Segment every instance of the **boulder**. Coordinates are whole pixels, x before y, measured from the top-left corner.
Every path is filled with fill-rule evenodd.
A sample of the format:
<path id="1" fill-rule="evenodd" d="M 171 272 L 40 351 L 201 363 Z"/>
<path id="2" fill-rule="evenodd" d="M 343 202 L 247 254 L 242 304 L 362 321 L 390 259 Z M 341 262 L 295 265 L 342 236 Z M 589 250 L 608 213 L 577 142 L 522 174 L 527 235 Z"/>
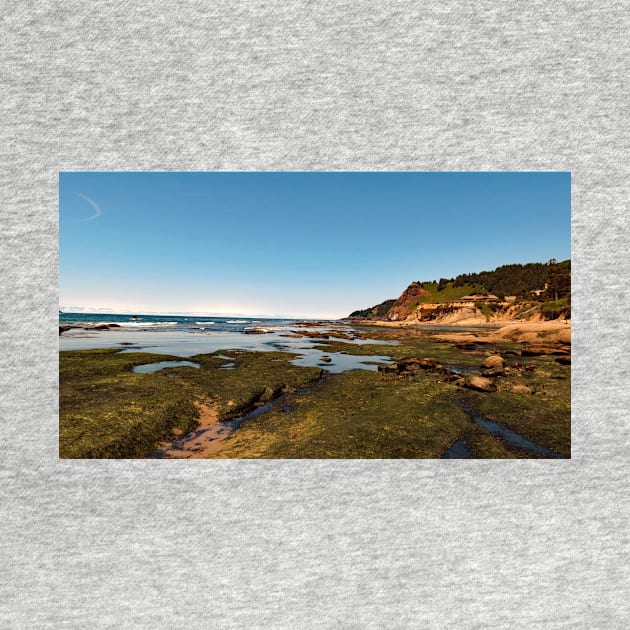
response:
<path id="1" fill-rule="evenodd" d="M 323 356 L 320 357 L 320 361 L 326 363 L 331 363 L 332 361 L 331 357 L 323 355 Z"/>
<path id="2" fill-rule="evenodd" d="M 505 360 L 499 355 L 491 355 L 486 358 L 482 364 L 482 367 L 489 368 L 502 368 L 505 364 Z"/>
<path id="3" fill-rule="evenodd" d="M 497 390 L 494 384 L 490 379 L 481 376 L 469 375 L 464 380 L 463 385 L 468 388 L 478 391 L 485 392 L 489 392 Z"/>

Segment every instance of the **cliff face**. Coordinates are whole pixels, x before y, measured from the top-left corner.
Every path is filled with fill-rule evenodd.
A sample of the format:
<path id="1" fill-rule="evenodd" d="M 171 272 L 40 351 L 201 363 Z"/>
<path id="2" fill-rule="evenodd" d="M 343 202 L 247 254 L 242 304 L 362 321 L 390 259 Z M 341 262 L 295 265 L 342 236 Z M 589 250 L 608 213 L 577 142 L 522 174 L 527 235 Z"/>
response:
<path id="1" fill-rule="evenodd" d="M 389 321 L 399 321 L 404 320 L 415 310 L 419 303 L 421 298 L 429 297 L 430 293 L 423 288 L 421 284 L 417 282 L 412 282 L 393 305 L 386 316 Z"/>
<path id="2" fill-rule="evenodd" d="M 541 321 L 545 319 L 542 314 L 539 303 L 513 303 L 497 302 L 489 304 L 473 304 L 462 302 L 453 302 L 449 303 L 425 303 L 420 305 L 400 323 L 407 324 L 430 323 L 444 325 L 471 325 L 497 322 L 495 323 L 514 321 Z"/>
<path id="3" fill-rule="evenodd" d="M 571 269 L 570 260 L 559 263 L 553 259 L 546 263 L 536 263 L 505 265 L 491 271 L 460 275 L 455 278 L 411 283 L 397 300 L 388 300 L 369 309 L 353 312 L 349 318 L 364 319 L 411 324 L 415 323 L 464 324 L 511 321 L 536 321 L 556 319 L 571 319 Z"/>

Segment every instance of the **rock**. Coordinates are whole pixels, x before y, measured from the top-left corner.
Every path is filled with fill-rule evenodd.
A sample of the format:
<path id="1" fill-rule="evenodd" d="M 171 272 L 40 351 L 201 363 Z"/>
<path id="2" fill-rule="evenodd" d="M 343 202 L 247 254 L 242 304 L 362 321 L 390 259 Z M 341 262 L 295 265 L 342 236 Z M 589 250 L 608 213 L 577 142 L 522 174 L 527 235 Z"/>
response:
<path id="1" fill-rule="evenodd" d="M 349 340 L 353 340 L 354 336 L 348 334 L 343 332 L 336 331 L 332 331 L 327 334 L 331 338 L 336 338 Z"/>
<path id="2" fill-rule="evenodd" d="M 429 358 L 421 358 L 412 357 L 400 359 L 397 363 L 399 371 L 417 371 L 420 369 L 436 369 L 442 366 L 436 361 Z"/>
<path id="3" fill-rule="evenodd" d="M 384 373 L 398 374 L 398 368 L 397 364 L 379 364 L 377 367 L 378 371 Z"/>
<path id="4" fill-rule="evenodd" d="M 511 390 L 513 393 L 522 394 L 531 394 L 532 390 L 528 387 L 524 385 L 517 384 L 512 386 Z"/>
<path id="5" fill-rule="evenodd" d="M 182 429 L 178 428 L 173 428 L 171 431 L 172 435 L 176 437 L 180 436 L 184 433 Z"/>
<path id="6" fill-rule="evenodd" d="M 496 367 L 482 371 L 482 375 L 485 377 L 493 377 L 504 376 L 505 372 L 504 368 L 500 367 Z"/>
<path id="7" fill-rule="evenodd" d="M 505 360 L 499 355 L 491 355 L 486 358 L 482 364 L 482 367 L 489 368 L 502 368 L 505 364 Z"/>
<path id="8" fill-rule="evenodd" d="M 60 335 L 64 332 L 71 329 L 72 327 L 73 326 L 64 325 L 60 325 L 59 328 L 59 335 Z"/>
<path id="9" fill-rule="evenodd" d="M 447 382 L 455 382 L 457 383 L 464 380 L 461 376 L 448 370 L 444 370 L 442 373 L 444 374 L 445 378 L 444 380 Z"/>
<path id="10" fill-rule="evenodd" d="M 246 334 L 252 335 L 257 334 L 266 334 L 271 331 L 269 331 L 262 329 L 254 329 L 250 330 L 244 330 L 243 333 Z"/>
<path id="11" fill-rule="evenodd" d="M 331 357 L 327 356 L 321 356 L 320 359 L 321 362 L 327 363 L 331 363 L 332 361 Z"/>
<path id="12" fill-rule="evenodd" d="M 328 340 L 330 335 L 328 334 L 330 333 L 315 331 L 302 331 L 301 336 L 304 337 L 312 338 L 317 339 L 324 339 Z"/>
<path id="13" fill-rule="evenodd" d="M 537 368 L 537 366 L 533 364 L 529 364 L 524 366 L 524 368 L 526 372 L 534 372 Z"/>
<path id="14" fill-rule="evenodd" d="M 494 383 L 489 379 L 481 376 L 469 375 L 464 380 L 464 386 L 470 389 L 483 392 L 490 392 L 496 390 Z"/>
<path id="15" fill-rule="evenodd" d="M 555 360 L 558 364 L 563 365 L 571 365 L 571 356 L 569 355 L 567 356 L 561 356 L 556 358 Z"/>

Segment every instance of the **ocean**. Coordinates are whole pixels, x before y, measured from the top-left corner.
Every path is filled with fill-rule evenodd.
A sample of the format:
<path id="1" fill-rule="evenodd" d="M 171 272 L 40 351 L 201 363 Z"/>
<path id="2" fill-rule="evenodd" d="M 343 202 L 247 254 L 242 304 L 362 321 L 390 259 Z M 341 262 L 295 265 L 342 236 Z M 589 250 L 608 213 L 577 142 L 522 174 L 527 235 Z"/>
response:
<path id="1" fill-rule="evenodd" d="M 59 313 L 60 334 L 59 341 L 59 351 L 99 349 L 103 348 L 116 349 L 121 352 L 142 352 L 188 358 L 200 354 L 234 350 L 289 352 L 297 356 L 292 363 L 305 366 L 319 366 L 330 372 L 340 372 L 352 369 L 377 370 L 376 362 L 389 363 L 389 356 L 352 355 L 342 352 L 326 352 L 315 347 L 322 342 L 322 338 L 310 338 L 301 335 L 308 330 L 315 330 L 324 334 L 328 331 L 343 331 L 348 337 L 335 340 L 350 344 L 363 344 L 378 343 L 382 345 L 389 345 L 394 342 L 380 341 L 357 337 L 357 328 L 340 321 L 321 322 L 316 327 L 304 326 L 311 320 L 223 317 L 73 313 Z M 325 354 L 331 360 L 323 365 L 321 358 Z"/>
<path id="2" fill-rule="evenodd" d="M 135 330 L 154 330 L 158 328 L 167 329 L 171 331 L 204 331 L 211 328 L 215 331 L 240 332 L 257 328 L 275 328 L 298 324 L 308 320 L 232 317 L 196 316 L 157 315 L 146 315 L 78 313 L 65 313 L 59 313 L 59 326 L 71 326 L 76 325 L 80 327 L 115 324 L 124 329 Z"/>

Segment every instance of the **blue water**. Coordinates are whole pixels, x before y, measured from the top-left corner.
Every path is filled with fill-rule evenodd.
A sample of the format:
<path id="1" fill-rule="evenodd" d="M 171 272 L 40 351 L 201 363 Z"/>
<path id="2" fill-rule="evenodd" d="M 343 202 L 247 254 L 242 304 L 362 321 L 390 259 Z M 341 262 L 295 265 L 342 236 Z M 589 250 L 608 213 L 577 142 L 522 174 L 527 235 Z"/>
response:
<path id="1" fill-rule="evenodd" d="M 472 454 L 468 445 L 466 441 L 461 439 L 453 443 L 442 456 L 442 459 L 468 459 L 472 458 Z"/>
<path id="2" fill-rule="evenodd" d="M 153 330 L 160 329 L 174 331 L 202 332 L 207 331 L 240 332 L 257 328 L 284 326 L 298 322 L 303 320 L 232 317 L 188 316 L 164 315 L 146 315 L 74 313 L 59 313 L 59 325 L 76 325 L 81 328 L 107 324 L 117 324 L 124 329 L 135 330 Z"/>
<path id="3" fill-rule="evenodd" d="M 353 337 L 357 330 L 340 322 L 327 322 L 321 326 L 305 328 L 301 326 L 305 320 L 184 316 L 163 316 L 149 315 L 62 313 L 59 317 L 59 325 L 64 326 L 75 326 L 58 337 L 60 351 L 105 348 L 116 349 L 123 353 L 140 352 L 169 355 L 184 358 L 207 353 L 228 352 L 217 356 L 227 361 L 220 368 L 227 369 L 238 369 L 230 352 L 236 350 L 259 351 L 279 351 L 292 353 L 298 356 L 291 362 L 303 366 L 317 366 L 329 372 L 341 372 L 354 369 L 371 370 L 376 371 L 378 366 L 372 362 L 390 363 L 389 356 L 351 355 L 340 352 L 325 352 L 315 347 L 323 341 L 318 338 L 299 337 L 294 334 L 314 330 L 324 333 L 333 330 L 341 330 Z M 350 344 L 374 344 L 390 345 L 396 342 L 345 338 L 335 340 Z M 94 327 L 115 324 L 113 328 L 99 330 Z M 329 363 L 323 363 L 320 358 L 327 355 L 332 359 Z M 248 334 L 255 329 L 262 330 L 264 334 Z"/>
<path id="4" fill-rule="evenodd" d="M 167 368 L 184 367 L 189 367 L 200 368 L 199 364 L 188 361 L 163 361 L 159 362 L 139 365 L 134 367 L 132 371 L 136 373 L 146 374 L 162 370 Z"/>
<path id="5" fill-rule="evenodd" d="M 466 413 L 467 413 L 473 422 L 490 432 L 493 436 L 501 439 L 511 446 L 513 446 L 539 454 L 547 458 L 556 459 L 565 459 L 565 456 L 559 454 L 548 448 L 538 444 L 527 438 L 509 429 L 505 426 L 499 423 L 491 421 L 477 413 L 462 401 L 456 399 L 455 403 Z"/>

